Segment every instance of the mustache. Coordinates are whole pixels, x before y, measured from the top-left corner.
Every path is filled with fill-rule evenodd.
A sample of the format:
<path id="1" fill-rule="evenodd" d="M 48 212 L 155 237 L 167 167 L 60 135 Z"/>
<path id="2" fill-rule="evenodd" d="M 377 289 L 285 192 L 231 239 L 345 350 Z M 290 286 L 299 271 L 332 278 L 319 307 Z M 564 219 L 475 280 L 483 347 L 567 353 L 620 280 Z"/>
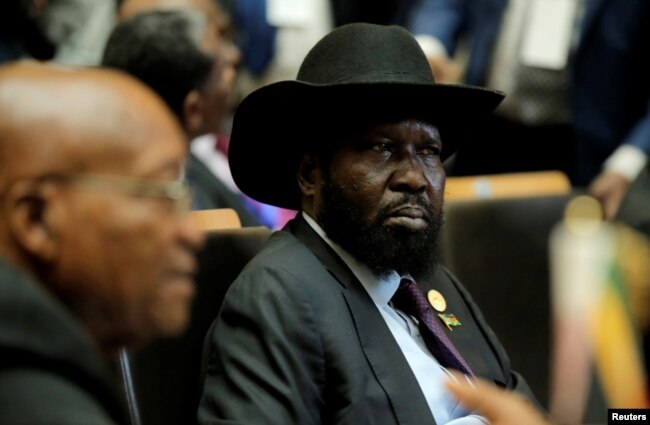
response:
<path id="1" fill-rule="evenodd" d="M 434 205 L 421 194 L 404 193 L 397 199 L 392 201 L 385 205 L 380 207 L 376 215 L 377 219 L 380 220 L 390 215 L 392 211 L 404 206 L 411 205 L 416 205 L 422 208 L 426 220 L 430 222 L 434 219 Z"/>

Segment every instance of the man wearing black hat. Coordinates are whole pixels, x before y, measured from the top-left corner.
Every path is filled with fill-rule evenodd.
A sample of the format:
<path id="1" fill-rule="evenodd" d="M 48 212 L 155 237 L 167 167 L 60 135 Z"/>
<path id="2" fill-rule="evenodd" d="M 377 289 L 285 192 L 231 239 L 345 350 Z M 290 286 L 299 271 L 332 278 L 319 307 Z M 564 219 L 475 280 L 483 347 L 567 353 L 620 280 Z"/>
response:
<path id="1" fill-rule="evenodd" d="M 230 154 L 232 175 L 242 191 L 262 202 L 301 211 L 295 219 L 273 237 L 233 283 L 207 339 L 208 366 L 198 420 L 203 424 L 230 423 L 279 424 L 483 424 L 485 420 L 460 406 L 443 385 L 450 368 L 532 396 L 524 380 L 510 369 L 508 357 L 464 288 L 448 270 L 436 264 L 435 247 L 441 222 L 445 175 L 442 164 L 462 137 L 461 130 L 491 112 L 502 99 L 501 93 L 480 88 L 436 84 L 424 55 L 411 35 L 401 27 L 352 24 L 338 28 L 320 41 L 305 58 L 296 81 L 279 82 L 259 89 L 243 100 L 234 117 Z"/>

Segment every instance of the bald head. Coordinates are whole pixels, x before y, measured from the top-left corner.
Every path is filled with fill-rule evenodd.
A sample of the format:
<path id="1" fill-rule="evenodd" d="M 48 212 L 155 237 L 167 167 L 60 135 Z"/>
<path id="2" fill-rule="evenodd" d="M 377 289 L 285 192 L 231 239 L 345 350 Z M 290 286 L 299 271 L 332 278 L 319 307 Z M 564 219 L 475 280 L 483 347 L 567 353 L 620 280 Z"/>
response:
<path id="1" fill-rule="evenodd" d="M 90 70 L 72 70 L 35 63 L 26 62 L 0 67 L 0 192 L 13 181 L 23 178 L 70 172 L 79 172 L 95 166 L 114 166 L 126 160 L 126 156 L 134 150 L 147 149 L 158 134 L 173 134 L 182 139 L 181 132 L 168 109 L 154 93 L 133 78 L 114 71 L 96 69 Z"/>

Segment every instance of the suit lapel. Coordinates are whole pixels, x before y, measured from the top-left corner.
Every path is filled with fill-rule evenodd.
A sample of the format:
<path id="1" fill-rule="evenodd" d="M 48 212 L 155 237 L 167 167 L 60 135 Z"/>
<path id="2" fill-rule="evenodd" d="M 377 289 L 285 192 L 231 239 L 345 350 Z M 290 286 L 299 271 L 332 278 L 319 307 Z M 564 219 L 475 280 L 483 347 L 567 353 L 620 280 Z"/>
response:
<path id="1" fill-rule="evenodd" d="M 394 338 L 387 327 L 383 325 L 383 319 L 368 295 L 355 290 L 348 290 L 343 293 L 353 318 L 355 327 L 364 353 L 378 381 L 388 396 L 398 423 L 404 425 L 410 424 L 417 425 L 424 423 L 435 423 L 419 385 Z"/>
<path id="2" fill-rule="evenodd" d="M 298 214 L 298 218 L 290 223 L 290 228 L 292 233 L 311 250 L 332 275 L 342 286 L 342 293 L 352 316 L 362 349 L 375 376 L 387 395 L 398 424 L 404 425 L 420 425 L 424 423 L 436 424 L 417 381 L 402 352 L 369 295 L 347 266 Z"/>

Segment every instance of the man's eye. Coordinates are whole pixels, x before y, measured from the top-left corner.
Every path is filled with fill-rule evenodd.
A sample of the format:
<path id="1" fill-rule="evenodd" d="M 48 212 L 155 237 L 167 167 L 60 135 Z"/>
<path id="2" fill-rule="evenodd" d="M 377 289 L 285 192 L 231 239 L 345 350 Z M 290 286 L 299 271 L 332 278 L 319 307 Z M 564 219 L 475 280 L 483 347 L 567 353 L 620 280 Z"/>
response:
<path id="1" fill-rule="evenodd" d="M 436 156 L 440 155 L 441 151 L 441 149 L 437 146 L 431 145 L 433 146 L 427 146 L 420 149 L 420 153 L 421 155 L 430 156 Z"/>
<path id="2" fill-rule="evenodd" d="M 381 152 L 385 152 L 390 151 L 390 147 L 388 143 L 381 142 L 377 142 L 372 145 L 372 149 L 375 151 Z"/>

